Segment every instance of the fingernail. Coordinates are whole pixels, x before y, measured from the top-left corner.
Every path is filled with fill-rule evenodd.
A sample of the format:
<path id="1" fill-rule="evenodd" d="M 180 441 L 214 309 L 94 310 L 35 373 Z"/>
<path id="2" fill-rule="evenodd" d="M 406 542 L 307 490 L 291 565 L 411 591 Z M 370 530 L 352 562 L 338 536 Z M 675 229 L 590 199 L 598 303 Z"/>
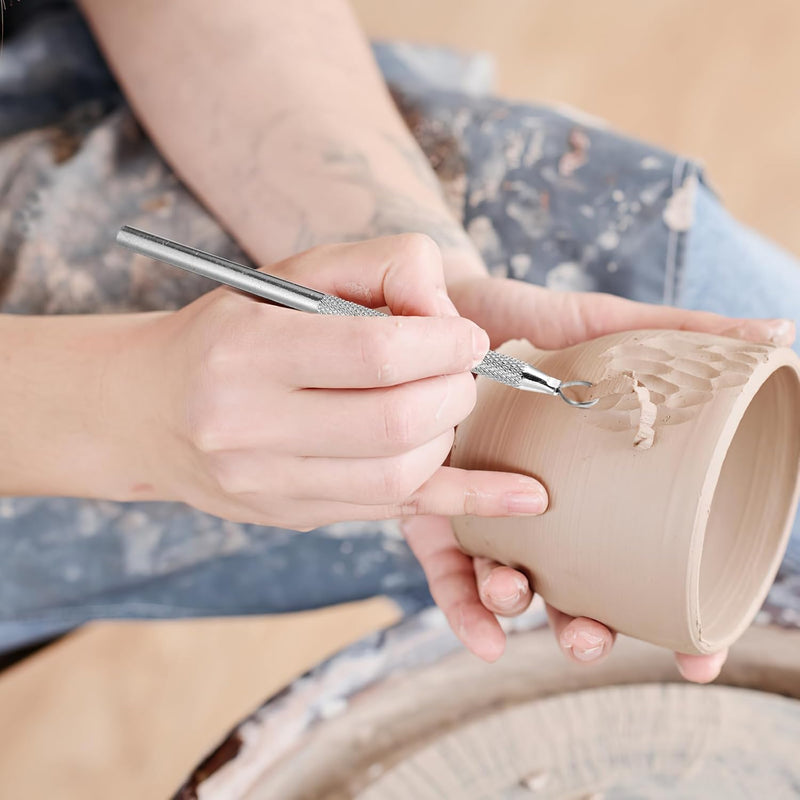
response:
<path id="1" fill-rule="evenodd" d="M 474 365 L 480 363 L 488 351 L 490 346 L 488 335 L 482 329 L 475 327 L 472 332 L 472 340 Z"/>
<path id="2" fill-rule="evenodd" d="M 515 605 L 521 596 L 521 591 L 518 590 L 511 594 L 504 596 L 499 596 L 494 593 L 487 593 L 487 597 L 495 604 L 499 606 L 509 607 Z"/>
<path id="3" fill-rule="evenodd" d="M 490 591 L 488 587 L 492 580 L 491 572 L 483 582 L 485 594 L 493 603 L 500 606 L 511 607 L 517 603 L 528 586 L 526 582 L 519 576 L 514 576 L 514 587 L 511 591 L 504 594 L 500 594 L 496 591 Z"/>
<path id="4" fill-rule="evenodd" d="M 576 646 L 584 649 L 593 647 L 604 644 L 604 636 L 585 631 L 580 631 L 576 632 L 573 628 L 568 628 L 562 635 L 562 643 L 564 647 L 569 648 Z"/>
<path id="5" fill-rule="evenodd" d="M 727 651 L 724 650 L 708 656 L 689 656 L 688 663 L 684 664 L 680 658 L 676 659 L 678 670 L 685 679 L 698 683 L 709 683 L 715 680 L 719 675 L 727 657 Z M 692 668 L 687 671 L 684 667 L 689 668 L 691 664 Z"/>
<path id="6" fill-rule="evenodd" d="M 510 493 L 505 495 L 505 504 L 508 511 L 513 514 L 529 514 L 534 515 L 543 513 L 547 506 L 547 496 L 540 490 L 526 493 Z"/>
<path id="7" fill-rule="evenodd" d="M 794 323 L 786 319 L 778 319 L 770 322 L 768 329 L 768 336 L 770 343 L 779 346 L 790 346 L 794 339 Z"/>
<path id="8" fill-rule="evenodd" d="M 587 631 L 583 631 L 575 637 L 574 644 L 577 646 L 590 647 L 594 647 L 598 645 L 603 645 L 605 638 L 601 635 L 593 634 Z"/>
<path id="9" fill-rule="evenodd" d="M 605 647 L 602 644 L 598 646 L 586 649 L 582 649 L 575 646 L 572 647 L 572 655 L 578 660 L 584 662 L 595 660 L 601 655 Z"/>
<path id="10" fill-rule="evenodd" d="M 704 684 L 712 682 L 718 678 L 722 668 L 722 664 L 717 665 L 713 664 L 708 672 L 699 674 L 696 672 L 687 673 L 681 663 L 677 662 L 678 670 L 683 678 L 691 682 Z"/>
<path id="11" fill-rule="evenodd" d="M 575 658 L 580 661 L 591 661 L 596 659 L 603 653 L 605 646 L 605 640 L 603 636 L 584 631 L 577 633 L 568 629 L 562 636 L 562 646 L 566 649 L 570 650 Z"/>

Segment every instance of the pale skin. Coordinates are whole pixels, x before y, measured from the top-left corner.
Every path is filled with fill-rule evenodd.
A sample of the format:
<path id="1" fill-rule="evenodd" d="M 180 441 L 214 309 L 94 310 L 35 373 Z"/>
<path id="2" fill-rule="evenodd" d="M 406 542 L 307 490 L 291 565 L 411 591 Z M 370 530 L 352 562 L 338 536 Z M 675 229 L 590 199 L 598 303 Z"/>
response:
<path id="1" fill-rule="evenodd" d="M 794 327 L 784 320 L 739 320 L 635 303 L 602 295 L 553 293 L 525 284 L 489 277 L 477 252 L 442 200 L 433 174 L 395 111 L 349 8 L 338 0 L 215 4 L 208 0 L 83 0 L 82 7 L 140 120 L 171 165 L 256 262 L 273 272 L 368 305 L 387 307 L 399 320 L 319 318 L 265 305 L 221 288 L 175 313 L 37 319 L 0 316 L 0 356 L 13 391 L 3 392 L 0 431 L 8 455 L 0 467 L 1 493 L 182 500 L 223 518 L 302 529 L 338 520 L 402 517 L 406 537 L 426 572 L 434 597 L 466 646 L 483 659 L 496 660 L 505 640 L 495 615 L 517 615 L 529 605 L 533 589 L 522 574 L 485 559 L 473 559 L 458 551 L 447 517 L 465 512 L 491 516 L 546 512 L 546 478 L 463 471 L 444 466 L 456 425 L 470 412 L 476 395 L 469 369 L 492 345 L 521 336 L 544 348 L 559 347 L 614 331 L 645 327 L 701 330 L 783 345 L 793 341 Z M 613 646 L 614 633 L 598 622 L 549 611 L 559 644 L 569 658 L 586 663 L 602 660 Z M 677 656 L 679 667 L 688 680 L 711 681 L 726 657 L 724 653 L 706 657 Z M 319 247 L 295 256 L 315 244 L 370 241 Z"/>

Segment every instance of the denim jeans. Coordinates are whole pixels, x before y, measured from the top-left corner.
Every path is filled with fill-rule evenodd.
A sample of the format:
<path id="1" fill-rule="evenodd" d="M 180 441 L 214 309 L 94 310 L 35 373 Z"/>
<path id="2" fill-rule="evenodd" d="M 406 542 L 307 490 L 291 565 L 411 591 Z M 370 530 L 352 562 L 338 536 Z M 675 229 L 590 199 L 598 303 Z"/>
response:
<path id="1" fill-rule="evenodd" d="M 436 158 L 444 191 L 494 273 L 561 289 L 608 291 L 642 301 L 717 311 L 727 315 L 800 318 L 800 263 L 733 219 L 702 180 L 702 169 L 688 160 L 615 133 L 574 111 L 508 103 L 488 95 L 490 68 L 486 61 L 429 49 L 384 44 L 375 53 L 403 113 L 415 119 L 414 131 L 424 151 Z M 148 618 L 275 613 L 388 594 L 410 611 L 431 602 L 421 570 L 392 522 L 342 523 L 306 533 L 226 522 L 175 503 L 117 503 L 66 498 L 0 498 L 0 650 L 13 648 L 97 618 Z M 0 311 L 11 313 L 75 313 L 176 308 L 210 288 L 192 276 L 171 276 L 155 289 L 144 291 L 130 278 L 127 261 L 109 257 L 111 232 L 126 222 L 165 230 L 156 199 L 169 197 L 168 229 L 178 238 L 238 260 L 246 258 L 164 164 L 131 115 L 76 11 L 62 5 L 21 30 L 7 42 L 0 70 L 0 174 L 8 213 L 0 212 Z M 797 525 L 783 569 L 800 573 L 800 533 Z M 26 79 L 19 65 L 30 65 L 43 49 L 49 58 Z M 82 216 L 94 219 L 96 231 L 77 230 L 69 222 Z M 677 198 L 683 200 L 683 218 L 672 215 Z M 61 145 L 57 160 L 47 155 Z"/>

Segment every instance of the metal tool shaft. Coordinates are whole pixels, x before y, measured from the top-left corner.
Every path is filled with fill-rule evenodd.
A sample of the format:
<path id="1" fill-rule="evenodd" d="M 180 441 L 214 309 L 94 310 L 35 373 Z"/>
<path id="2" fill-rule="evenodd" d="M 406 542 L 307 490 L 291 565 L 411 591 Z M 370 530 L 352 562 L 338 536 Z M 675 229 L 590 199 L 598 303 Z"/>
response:
<path id="1" fill-rule="evenodd" d="M 240 290 L 298 310 L 319 314 L 319 304 L 326 297 L 325 293 L 253 269 L 235 262 L 129 226 L 125 226 L 117 233 L 116 242 L 136 252 L 219 282 Z"/>
<path id="2" fill-rule="evenodd" d="M 253 269 L 232 261 L 129 226 L 124 226 L 117 234 L 116 241 L 128 249 L 245 292 L 297 310 L 319 314 L 357 316 L 387 316 L 381 312 Z M 581 402 L 566 397 L 562 392 L 563 387 L 577 384 L 591 385 L 582 381 L 565 383 L 513 357 L 490 350 L 481 362 L 473 368 L 473 372 L 517 389 L 559 396 L 570 405 L 585 407 L 597 401 Z"/>

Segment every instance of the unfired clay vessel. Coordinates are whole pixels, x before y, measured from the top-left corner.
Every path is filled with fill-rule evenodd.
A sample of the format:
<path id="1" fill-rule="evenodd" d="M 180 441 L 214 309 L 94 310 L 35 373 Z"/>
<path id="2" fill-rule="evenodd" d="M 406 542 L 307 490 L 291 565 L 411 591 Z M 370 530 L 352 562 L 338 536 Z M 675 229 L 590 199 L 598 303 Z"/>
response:
<path id="1" fill-rule="evenodd" d="M 455 467 L 523 472 L 541 479 L 549 489 L 550 507 L 542 517 L 486 518 L 464 517 L 453 520 L 457 539 L 467 553 L 492 557 L 525 571 L 546 601 L 570 615 L 594 617 L 618 631 L 685 653 L 712 653 L 732 643 L 752 621 L 765 597 L 785 550 L 797 502 L 800 467 L 800 361 L 791 350 L 696 333 L 668 331 L 638 331 L 611 335 L 559 351 L 538 351 L 525 340 L 507 343 L 502 350 L 564 380 L 585 379 L 596 384 L 587 394 L 600 399 L 592 409 L 575 409 L 552 397 L 521 392 L 479 377 L 477 408 L 458 429 L 451 462 Z"/>

